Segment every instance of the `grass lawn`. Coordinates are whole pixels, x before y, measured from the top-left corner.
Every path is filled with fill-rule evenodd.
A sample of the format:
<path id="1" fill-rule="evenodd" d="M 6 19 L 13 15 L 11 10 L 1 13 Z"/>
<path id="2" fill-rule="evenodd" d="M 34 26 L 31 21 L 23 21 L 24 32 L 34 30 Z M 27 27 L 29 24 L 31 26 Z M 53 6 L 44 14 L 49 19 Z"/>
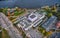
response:
<path id="1" fill-rule="evenodd" d="M 0 32 L 0 38 L 2 38 L 2 32 Z M 1 31 L 1 26 L 0 29 Z"/>
<path id="2" fill-rule="evenodd" d="M 0 32 L 0 38 L 10 38 L 10 37 L 5 29 L 3 29 L 0 27 L 0 31 L 2 29 L 2 32 Z"/>
<path id="3" fill-rule="evenodd" d="M 2 34 L 2 38 L 10 38 L 10 37 L 6 30 L 4 29 L 3 28 Z"/>
<path id="4" fill-rule="evenodd" d="M 14 16 L 17 15 L 18 16 L 10 21 L 15 22 L 17 17 L 25 15 L 27 12 L 21 11 L 20 13 L 16 12 Z M 18 14 L 16 14 L 16 13 L 17 13 Z"/>
<path id="5" fill-rule="evenodd" d="M 14 12 L 14 16 L 17 16 L 21 14 L 21 12 L 16 12 L 18 11 Z"/>
<path id="6" fill-rule="evenodd" d="M 22 10 L 20 11 L 16 11 L 14 12 L 14 16 L 17 16 L 25 12 Z"/>
<path id="7" fill-rule="evenodd" d="M 0 32 L 0 38 L 2 38 L 2 32 Z"/>
<path id="8" fill-rule="evenodd" d="M 22 11 L 15 11 L 14 14 L 14 16 L 17 16 L 13 18 L 13 17 L 8 18 L 13 22 L 15 21 L 17 17 L 22 15 L 26 12 Z"/>

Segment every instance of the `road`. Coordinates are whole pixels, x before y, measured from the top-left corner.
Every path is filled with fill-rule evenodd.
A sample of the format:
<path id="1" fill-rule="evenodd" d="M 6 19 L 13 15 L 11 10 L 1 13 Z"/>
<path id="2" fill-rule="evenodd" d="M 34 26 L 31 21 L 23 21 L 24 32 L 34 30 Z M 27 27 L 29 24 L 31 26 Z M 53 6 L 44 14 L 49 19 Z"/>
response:
<path id="1" fill-rule="evenodd" d="M 42 34 L 37 31 L 37 29 L 31 29 L 33 28 L 29 29 L 30 30 L 24 32 L 27 34 L 28 32 L 30 36 L 30 38 L 42 38 Z"/>
<path id="2" fill-rule="evenodd" d="M 4 29 L 5 28 L 7 30 L 11 38 L 22 38 L 22 37 L 19 32 L 14 26 L 13 28 L 13 25 L 10 21 L 4 14 L 0 13 L 0 23 Z"/>

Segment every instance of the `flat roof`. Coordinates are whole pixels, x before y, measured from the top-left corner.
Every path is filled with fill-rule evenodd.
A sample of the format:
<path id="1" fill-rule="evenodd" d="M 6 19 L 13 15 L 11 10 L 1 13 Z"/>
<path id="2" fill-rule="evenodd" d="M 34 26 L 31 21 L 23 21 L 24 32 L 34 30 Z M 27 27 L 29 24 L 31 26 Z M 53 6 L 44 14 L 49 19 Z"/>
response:
<path id="1" fill-rule="evenodd" d="M 42 26 L 42 27 L 47 28 L 51 26 L 51 23 L 52 25 L 54 21 L 55 22 L 57 18 L 54 16 L 50 17 L 47 21 L 48 22 L 45 22 Z"/>
<path id="2" fill-rule="evenodd" d="M 32 18 L 32 19 L 36 17 L 35 15 L 31 15 L 30 18 Z"/>

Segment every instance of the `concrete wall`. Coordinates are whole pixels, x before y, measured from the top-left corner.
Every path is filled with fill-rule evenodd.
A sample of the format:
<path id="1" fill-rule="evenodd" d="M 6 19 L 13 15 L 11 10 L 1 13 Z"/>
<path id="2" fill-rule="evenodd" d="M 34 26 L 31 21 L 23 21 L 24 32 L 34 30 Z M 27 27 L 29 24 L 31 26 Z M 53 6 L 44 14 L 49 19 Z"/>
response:
<path id="1" fill-rule="evenodd" d="M 0 1 L 0 8 L 10 7 L 10 8 L 18 6 L 18 7 L 25 8 L 40 8 L 38 7 L 49 5 L 49 6 L 53 5 L 57 3 L 60 4 L 60 0 L 10 0 L 6 1 Z"/>

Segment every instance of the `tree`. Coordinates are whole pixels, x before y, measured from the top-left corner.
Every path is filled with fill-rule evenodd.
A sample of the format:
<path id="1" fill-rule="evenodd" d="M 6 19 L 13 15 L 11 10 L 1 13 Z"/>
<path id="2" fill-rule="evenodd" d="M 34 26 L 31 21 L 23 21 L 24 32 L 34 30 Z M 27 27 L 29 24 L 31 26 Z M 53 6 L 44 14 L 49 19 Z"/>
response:
<path id="1" fill-rule="evenodd" d="M 52 16 L 53 14 L 52 13 L 48 13 L 47 16 L 48 18 Z"/>

